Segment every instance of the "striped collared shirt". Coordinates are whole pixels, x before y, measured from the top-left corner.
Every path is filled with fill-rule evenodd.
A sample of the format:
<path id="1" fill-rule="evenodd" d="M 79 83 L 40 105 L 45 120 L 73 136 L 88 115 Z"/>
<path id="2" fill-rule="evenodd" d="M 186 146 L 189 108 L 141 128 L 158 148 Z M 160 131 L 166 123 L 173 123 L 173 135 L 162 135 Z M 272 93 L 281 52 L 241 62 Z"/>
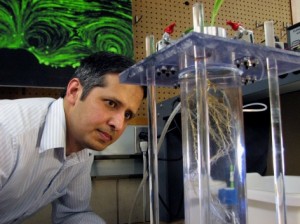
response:
<path id="1" fill-rule="evenodd" d="M 44 206 L 52 202 L 52 217 L 53 223 L 77 224 L 80 223 L 103 223 L 105 222 L 90 210 L 89 205 L 91 190 L 90 170 L 93 158 L 87 149 L 72 154 L 66 157 L 65 147 L 66 131 L 66 124 L 62 98 L 56 100 L 49 98 L 36 98 L 34 99 L 6 100 L 0 100 L 0 224 L 5 223 L 20 223 L 27 217 L 31 215 Z"/>

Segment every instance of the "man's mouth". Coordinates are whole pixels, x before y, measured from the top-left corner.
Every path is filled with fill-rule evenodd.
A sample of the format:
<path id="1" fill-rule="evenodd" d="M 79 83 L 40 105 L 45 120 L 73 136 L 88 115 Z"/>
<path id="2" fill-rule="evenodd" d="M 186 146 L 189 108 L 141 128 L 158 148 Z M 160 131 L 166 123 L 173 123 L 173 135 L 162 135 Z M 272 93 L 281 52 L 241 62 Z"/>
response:
<path id="1" fill-rule="evenodd" d="M 108 142 L 112 140 L 112 136 L 106 132 L 104 132 L 100 130 L 98 130 L 99 132 L 100 139 L 103 141 Z"/>

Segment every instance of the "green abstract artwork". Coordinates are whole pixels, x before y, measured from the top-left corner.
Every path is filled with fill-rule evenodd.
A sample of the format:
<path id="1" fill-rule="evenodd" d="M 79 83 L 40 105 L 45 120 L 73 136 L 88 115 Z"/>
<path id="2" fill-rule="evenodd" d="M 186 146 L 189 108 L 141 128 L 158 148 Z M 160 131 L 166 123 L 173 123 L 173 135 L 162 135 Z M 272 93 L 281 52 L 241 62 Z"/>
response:
<path id="1" fill-rule="evenodd" d="M 54 79 L 65 71 L 70 72 L 78 66 L 81 59 L 90 54 L 99 51 L 108 51 L 126 55 L 133 58 L 132 15 L 131 4 L 131 0 L 118 0 L 114 1 L 106 0 L 0 0 L 0 85 L 5 85 L 9 81 L 14 86 L 14 79 L 13 75 L 24 76 L 30 83 L 26 85 L 36 85 L 31 75 L 36 76 L 38 75 L 33 73 L 41 72 L 40 77 L 50 72 Z M 41 67 L 37 69 L 32 69 L 35 64 Z M 18 69 L 15 67 L 20 67 L 20 74 L 16 74 Z M 16 85 L 22 85 L 18 81 Z M 29 68 L 27 70 L 21 67 Z"/>

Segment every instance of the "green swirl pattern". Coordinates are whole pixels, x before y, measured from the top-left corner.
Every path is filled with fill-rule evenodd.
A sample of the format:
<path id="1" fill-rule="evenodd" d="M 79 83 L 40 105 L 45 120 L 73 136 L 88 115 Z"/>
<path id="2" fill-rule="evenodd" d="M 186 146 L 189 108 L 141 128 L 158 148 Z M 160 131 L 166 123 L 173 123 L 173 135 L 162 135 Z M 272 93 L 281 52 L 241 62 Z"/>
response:
<path id="1" fill-rule="evenodd" d="M 95 1 L 91 0 L 0 0 L 0 48 L 19 49 L 24 49 L 32 53 L 38 60 L 40 64 L 56 68 L 69 66 L 78 67 L 80 59 L 92 53 L 99 51 L 108 51 L 123 54 L 133 58 L 132 18 L 131 9 L 131 0 L 99 0 Z"/>

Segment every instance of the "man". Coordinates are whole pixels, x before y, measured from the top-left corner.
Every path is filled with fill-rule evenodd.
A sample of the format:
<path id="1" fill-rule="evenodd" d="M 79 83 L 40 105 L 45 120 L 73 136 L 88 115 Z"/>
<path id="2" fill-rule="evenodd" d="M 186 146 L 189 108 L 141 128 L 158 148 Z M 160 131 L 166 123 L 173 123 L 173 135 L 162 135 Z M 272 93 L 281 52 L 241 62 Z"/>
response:
<path id="1" fill-rule="evenodd" d="M 88 149 L 100 151 L 117 140 L 124 131 L 129 120 L 133 118 L 137 111 L 145 94 L 141 86 L 124 84 L 120 83 L 118 74 L 133 64 L 131 60 L 119 55 L 108 53 L 97 53 L 84 59 L 67 86 L 62 98 L 55 100 L 51 98 L 44 98 L 9 100 L 0 100 L 0 223 L 20 223 L 27 217 L 52 201 L 52 223 L 77 224 L 104 223 L 104 221 L 90 210 L 89 205 L 91 191 L 90 170 L 94 158 L 89 154 Z"/>

